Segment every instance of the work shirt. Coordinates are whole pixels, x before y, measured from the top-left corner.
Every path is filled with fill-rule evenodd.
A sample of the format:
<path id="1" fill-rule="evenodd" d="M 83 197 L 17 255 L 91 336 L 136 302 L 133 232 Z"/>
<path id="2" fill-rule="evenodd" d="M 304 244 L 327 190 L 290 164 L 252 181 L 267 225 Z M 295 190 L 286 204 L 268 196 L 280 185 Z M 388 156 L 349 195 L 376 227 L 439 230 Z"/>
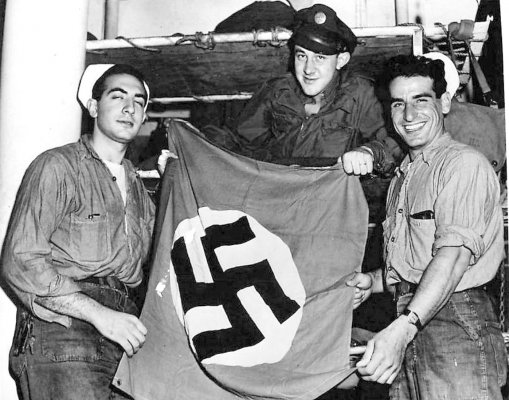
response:
<path id="1" fill-rule="evenodd" d="M 115 178 L 90 145 L 88 136 L 84 136 L 77 142 L 46 151 L 37 157 L 27 169 L 18 193 L 5 240 L 2 260 L 3 272 L 6 281 L 25 306 L 41 319 L 58 322 L 66 326 L 70 325 L 69 317 L 58 314 L 38 305 L 33 301 L 38 297 L 50 297 L 70 294 L 82 290 L 75 281 L 94 276 L 100 277 L 114 276 L 129 286 L 140 285 L 142 278 L 142 266 L 148 255 L 152 232 L 155 207 L 131 163 L 124 159 L 122 163 L 125 169 L 127 196 L 125 206 Z"/>
<path id="2" fill-rule="evenodd" d="M 244 142 L 244 154 L 266 161 L 297 158 L 337 158 L 346 152 L 362 145 L 370 148 L 374 154 L 375 168 L 381 170 L 390 168 L 400 150 L 394 139 L 388 137 L 383 116 L 382 106 L 375 95 L 372 80 L 342 68 L 324 91 L 319 111 L 315 114 L 306 115 L 305 104 L 313 102 L 312 98 L 305 96 L 294 76 L 289 74 L 267 81 L 248 103 L 237 119 L 234 129 Z"/>
<path id="3" fill-rule="evenodd" d="M 455 141 L 447 133 L 437 139 L 411 162 L 408 156 L 404 159 L 390 185 L 387 200 L 387 217 L 383 224 L 384 230 L 384 253 L 386 264 L 386 285 L 392 285 L 402 280 L 418 284 L 423 273 L 439 249 L 448 246 L 456 247 L 463 246 L 471 251 L 469 266 L 455 290 L 460 291 L 485 284 L 494 277 L 504 256 L 503 220 L 498 179 L 486 157 L 471 147 Z"/>

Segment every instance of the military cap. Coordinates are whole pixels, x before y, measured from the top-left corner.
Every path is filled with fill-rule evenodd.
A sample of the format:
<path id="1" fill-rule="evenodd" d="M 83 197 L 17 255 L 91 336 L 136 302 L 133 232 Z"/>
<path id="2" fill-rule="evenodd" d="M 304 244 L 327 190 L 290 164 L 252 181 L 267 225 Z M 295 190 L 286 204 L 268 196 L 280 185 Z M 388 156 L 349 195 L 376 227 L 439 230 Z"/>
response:
<path id="1" fill-rule="evenodd" d="M 295 45 L 301 46 L 316 53 L 331 55 L 347 51 L 353 53 L 357 43 L 357 38 L 350 28 L 338 18 L 335 11 L 329 7 L 322 4 L 316 4 L 311 7 L 299 10 L 296 14 L 291 41 Z"/>

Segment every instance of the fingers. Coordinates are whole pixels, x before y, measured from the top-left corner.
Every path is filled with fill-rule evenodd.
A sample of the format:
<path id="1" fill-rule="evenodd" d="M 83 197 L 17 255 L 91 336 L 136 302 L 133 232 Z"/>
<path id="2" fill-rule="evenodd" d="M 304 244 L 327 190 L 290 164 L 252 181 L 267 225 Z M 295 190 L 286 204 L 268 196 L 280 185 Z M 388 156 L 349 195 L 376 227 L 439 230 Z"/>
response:
<path id="1" fill-rule="evenodd" d="M 391 384 L 396 378 L 401 368 L 402 361 L 384 341 L 377 344 L 376 340 L 372 340 L 368 341 L 364 355 L 356 365 L 357 369 L 363 380 L 381 383 L 382 384 Z"/>
<path id="2" fill-rule="evenodd" d="M 164 174 L 164 170 L 165 170 L 168 159 L 171 158 L 178 159 L 178 156 L 170 151 L 165 149 L 162 149 L 157 161 L 157 168 L 161 176 Z"/>
<path id="3" fill-rule="evenodd" d="M 363 290 L 356 288 L 355 290 L 353 302 L 353 308 L 354 310 L 358 308 L 364 301 L 366 296 L 366 292 Z"/>
<path id="4" fill-rule="evenodd" d="M 366 346 L 357 346 L 353 347 L 350 347 L 349 352 L 349 354 L 350 356 L 355 355 L 359 355 L 363 354 L 366 350 Z"/>
<path id="5" fill-rule="evenodd" d="M 372 279 L 370 275 L 358 272 L 355 272 L 353 276 L 345 283 L 348 286 L 352 287 L 356 287 L 360 289 L 367 289 L 371 288 L 372 284 Z"/>
<path id="6" fill-rule="evenodd" d="M 104 336 L 120 345 L 129 357 L 136 353 L 143 345 L 145 341 L 147 330 L 143 323 L 135 316 L 130 314 L 110 310 L 109 318 L 105 319 L 106 326 L 101 325 L 101 329 L 97 328 Z"/>
<path id="7" fill-rule="evenodd" d="M 356 365 L 357 368 L 364 368 L 370 361 L 374 351 L 374 342 L 370 340 L 368 342 L 363 356 Z"/>
<path id="8" fill-rule="evenodd" d="M 373 156 L 367 152 L 354 150 L 346 153 L 341 157 L 341 159 L 344 171 L 348 174 L 359 175 L 365 175 L 373 172 Z"/>
<path id="9" fill-rule="evenodd" d="M 145 335 L 143 334 L 139 331 L 134 331 L 127 339 L 128 344 L 129 342 L 129 347 L 123 349 L 125 350 L 127 355 L 130 357 L 139 351 L 139 350 L 143 345 L 145 341 Z"/>
<path id="10" fill-rule="evenodd" d="M 127 336 L 127 340 L 130 346 L 126 352 L 129 357 L 138 352 L 145 342 L 146 338 L 147 330 L 145 326 L 141 322 L 138 318 L 132 316 L 134 319 L 130 321 L 133 325 L 133 327 L 125 332 Z"/>

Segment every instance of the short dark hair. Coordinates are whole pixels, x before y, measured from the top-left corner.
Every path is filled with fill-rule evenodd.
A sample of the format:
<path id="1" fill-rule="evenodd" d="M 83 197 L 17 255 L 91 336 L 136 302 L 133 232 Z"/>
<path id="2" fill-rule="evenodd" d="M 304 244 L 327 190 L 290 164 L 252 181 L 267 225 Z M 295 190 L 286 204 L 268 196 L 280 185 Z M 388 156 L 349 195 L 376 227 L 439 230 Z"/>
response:
<path id="1" fill-rule="evenodd" d="M 110 76 L 124 74 L 130 75 L 134 77 L 139 80 L 143 87 L 145 92 L 145 101 L 147 101 L 148 93 L 147 95 L 146 90 L 144 84 L 145 81 L 142 73 L 135 68 L 129 65 L 125 64 L 116 64 L 105 72 L 95 83 L 92 89 L 92 98 L 99 101 L 106 88 L 105 83 L 106 79 Z"/>
<path id="2" fill-rule="evenodd" d="M 432 78 L 433 83 L 433 90 L 437 98 L 439 98 L 446 92 L 447 86 L 447 82 L 445 78 L 445 66 L 443 61 L 438 59 L 433 60 L 423 56 L 403 55 L 399 55 L 392 58 L 387 62 L 383 75 L 383 81 L 387 86 L 387 90 L 389 87 L 391 82 L 398 77 L 410 77 L 419 76 Z"/>

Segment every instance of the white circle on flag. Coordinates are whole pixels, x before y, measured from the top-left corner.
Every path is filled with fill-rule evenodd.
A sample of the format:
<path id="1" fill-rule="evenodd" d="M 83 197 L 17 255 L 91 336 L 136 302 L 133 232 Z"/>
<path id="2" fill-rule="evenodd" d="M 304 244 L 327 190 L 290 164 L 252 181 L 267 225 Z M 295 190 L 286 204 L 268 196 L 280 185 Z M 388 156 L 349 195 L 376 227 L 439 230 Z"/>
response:
<path id="1" fill-rule="evenodd" d="M 277 283 L 287 297 L 297 303 L 299 307 L 288 319 L 280 323 L 269 306 L 257 290 L 255 285 L 248 285 L 239 290 L 236 294 L 242 306 L 263 336 L 262 340 L 256 344 L 231 351 L 217 354 L 202 360 L 202 364 L 215 364 L 247 367 L 267 363 L 278 363 L 288 352 L 294 339 L 302 318 L 302 308 L 307 296 L 289 247 L 282 239 L 267 229 L 252 217 L 243 212 L 235 210 L 213 210 L 205 207 L 199 209 L 198 216 L 182 221 L 175 230 L 173 245 L 183 237 L 192 268 L 192 272 L 197 283 L 214 283 L 202 244 L 206 229 L 215 225 L 229 225 L 246 216 L 250 228 L 254 235 L 252 239 L 244 243 L 218 247 L 214 251 L 222 270 L 226 271 L 243 266 L 250 266 L 266 260 L 270 266 Z M 204 332 L 226 330 L 233 327 L 223 306 L 219 305 L 207 306 L 197 306 L 190 309 L 184 314 L 180 292 L 173 263 L 170 272 L 170 284 L 173 302 L 178 316 L 186 330 L 192 349 L 196 353 L 192 339 L 197 335 Z"/>

